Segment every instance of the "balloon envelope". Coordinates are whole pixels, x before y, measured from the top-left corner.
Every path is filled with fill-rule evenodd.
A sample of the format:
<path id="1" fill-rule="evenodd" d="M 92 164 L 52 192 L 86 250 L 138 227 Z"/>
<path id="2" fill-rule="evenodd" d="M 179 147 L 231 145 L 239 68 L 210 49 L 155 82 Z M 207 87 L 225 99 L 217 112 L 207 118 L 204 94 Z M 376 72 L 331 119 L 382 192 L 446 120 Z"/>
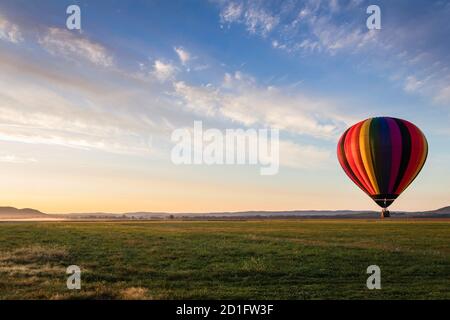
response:
<path id="1" fill-rule="evenodd" d="M 388 117 L 378 117 L 367 119 L 356 124 L 346 130 L 340 139 L 337 148 L 338 159 L 342 167 L 351 180 L 375 201 L 380 207 L 387 208 L 411 183 L 420 172 L 426 160 L 428 152 L 428 143 L 420 129 L 410 122 L 400 119 Z"/>

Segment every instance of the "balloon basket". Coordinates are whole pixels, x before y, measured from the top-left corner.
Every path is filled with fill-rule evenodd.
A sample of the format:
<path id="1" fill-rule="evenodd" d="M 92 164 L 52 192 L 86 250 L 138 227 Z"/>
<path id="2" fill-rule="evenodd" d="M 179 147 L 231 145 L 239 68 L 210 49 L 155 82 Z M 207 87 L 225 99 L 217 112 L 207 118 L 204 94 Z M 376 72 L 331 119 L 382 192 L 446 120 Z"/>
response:
<path id="1" fill-rule="evenodd" d="M 385 209 L 384 208 L 381 212 L 381 219 L 388 218 L 390 217 L 390 213 L 389 210 Z"/>

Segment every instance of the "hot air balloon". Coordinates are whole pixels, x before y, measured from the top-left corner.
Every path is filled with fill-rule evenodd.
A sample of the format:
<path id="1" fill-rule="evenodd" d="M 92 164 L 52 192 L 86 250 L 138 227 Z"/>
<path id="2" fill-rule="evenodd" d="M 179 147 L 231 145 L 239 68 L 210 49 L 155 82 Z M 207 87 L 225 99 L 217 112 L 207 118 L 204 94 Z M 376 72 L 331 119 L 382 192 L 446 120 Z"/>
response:
<path id="1" fill-rule="evenodd" d="M 337 151 L 338 160 L 345 172 L 353 182 L 376 202 L 382 209 L 381 218 L 389 216 L 388 208 L 397 198 L 412 182 L 420 172 L 426 160 L 428 152 L 428 144 L 424 135 L 418 127 L 406 120 L 388 117 L 376 117 L 364 120 L 352 126 L 345 131 L 338 142 Z"/>

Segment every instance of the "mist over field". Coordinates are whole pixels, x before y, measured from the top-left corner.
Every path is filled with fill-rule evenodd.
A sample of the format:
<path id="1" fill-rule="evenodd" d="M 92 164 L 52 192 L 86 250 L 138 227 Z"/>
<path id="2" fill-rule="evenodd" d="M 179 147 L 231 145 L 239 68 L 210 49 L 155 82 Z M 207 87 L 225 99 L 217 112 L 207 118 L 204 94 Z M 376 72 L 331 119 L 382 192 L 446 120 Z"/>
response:
<path id="1" fill-rule="evenodd" d="M 11 207 L 0 207 L 0 220 L 8 221 L 22 221 L 26 220 L 33 221 L 58 220 L 106 220 L 110 219 L 115 220 L 162 220 L 185 219 L 203 220 L 214 219 L 262 219 L 266 218 L 277 219 L 302 218 L 331 218 L 335 219 L 354 218 L 379 218 L 381 213 L 374 211 L 332 210 L 307 210 L 285 211 L 259 211 L 235 212 L 186 213 L 143 212 L 113 213 L 104 213 L 104 212 L 90 213 L 47 214 L 34 209 L 19 209 Z M 392 218 L 450 218 L 450 207 L 439 208 L 441 209 L 419 212 L 392 212 Z"/>

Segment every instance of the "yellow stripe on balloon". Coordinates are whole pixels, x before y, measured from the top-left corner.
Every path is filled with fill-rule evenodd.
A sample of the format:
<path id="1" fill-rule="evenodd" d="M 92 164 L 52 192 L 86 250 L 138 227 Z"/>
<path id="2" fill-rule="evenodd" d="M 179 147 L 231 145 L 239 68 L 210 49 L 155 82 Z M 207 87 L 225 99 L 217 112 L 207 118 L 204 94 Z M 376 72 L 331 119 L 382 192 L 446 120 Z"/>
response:
<path id="1" fill-rule="evenodd" d="M 366 171 L 369 177 L 372 186 L 378 195 L 380 193 L 379 189 L 374 172 L 373 164 L 373 160 L 371 154 L 370 148 L 369 133 L 370 125 L 372 120 L 368 118 L 363 124 L 361 128 L 359 140 L 361 155 L 362 160 Z"/>

